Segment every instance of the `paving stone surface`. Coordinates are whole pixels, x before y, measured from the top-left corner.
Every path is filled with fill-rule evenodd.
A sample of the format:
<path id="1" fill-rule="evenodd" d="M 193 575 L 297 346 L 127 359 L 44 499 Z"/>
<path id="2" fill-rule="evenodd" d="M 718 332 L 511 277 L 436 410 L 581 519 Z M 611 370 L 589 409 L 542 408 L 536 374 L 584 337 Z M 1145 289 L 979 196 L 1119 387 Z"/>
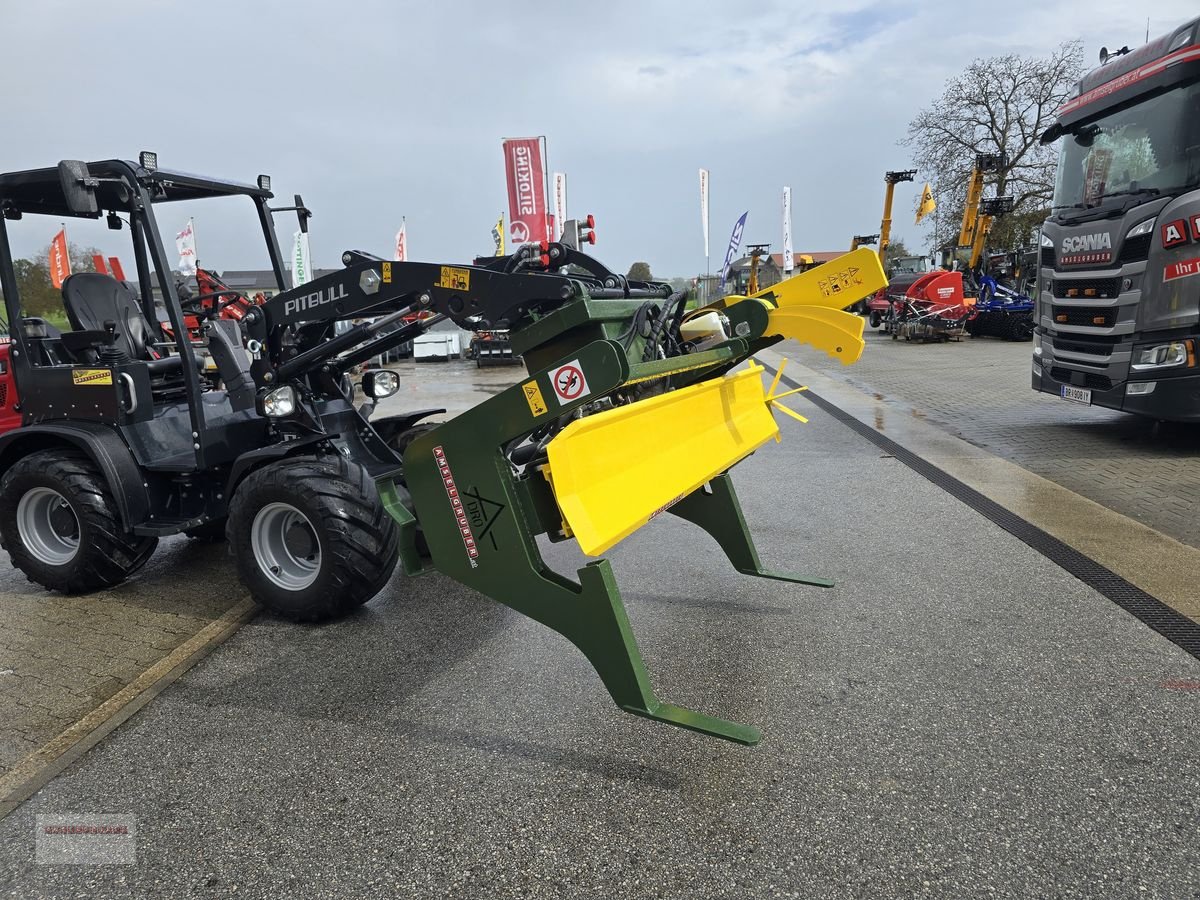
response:
<path id="1" fill-rule="evenodd" d="M 0 775 L 136 679 L 141 674 L 246 596 L 233 574 L 224 545 L 203 544 L 184 538 L 164 540 L 145 570 L 125 585 L 89 596 L 66 596 L 40 589 L 12 567 L 5 554 L 0 565 Z"/>
<path id="2" fill-rule="evenodd" d="M 208 544 L 177 537 L 163 540 L 146 568 L 123 586 L 91 595 L 70 597 L 43 590 L 13 568 L 6 554 L 0 551 L 0 776 L 108 699 L 247 596 L 235 576 L 227 544 Z M 472 406 L 516 380 L 524 370 L 519 365 L 478 369 L 473 362 L 421 363 L 407 360 L 393 367 L 402 375 L 401 392 L 380 404 L 379 416 L 426 407 L 442 407 L 449 416 Z"/>
<path id="3" fill-rule="evenodd" d="M 952 434 L 1189 545 L 1200 547 L 1200 426 L 1157 423 L 1126 414 L 1075 404 L 1031 390 L 1031 345 L 984 338 L 937 344 L 909 344 L 868 329 L 866 351 L 859 362 L 847 368 L 818 352 L 789 343 L 780 347 L 808 366 L 933 422 Z"/>

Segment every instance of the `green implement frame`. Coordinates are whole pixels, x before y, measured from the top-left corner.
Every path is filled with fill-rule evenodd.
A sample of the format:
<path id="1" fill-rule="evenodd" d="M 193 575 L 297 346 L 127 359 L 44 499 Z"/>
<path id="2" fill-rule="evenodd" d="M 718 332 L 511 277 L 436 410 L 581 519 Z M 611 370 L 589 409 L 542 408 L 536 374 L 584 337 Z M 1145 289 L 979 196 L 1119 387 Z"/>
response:
<path id="1" fill-rule="evenodd" d="M 551 540 L 565 540 L 568 534 L 546 473 L 538 466 L 514 467 L 506 449 L 545 424 L 641 379 L 717 368 L 746 355 L 746 341 L 674 360 L 631 365 L 623 345 L 603 337 L 570 351 L 568 356 L 414 440 L 404 455 L 404 476 L 434 568 L 562 634 L 583 652 L 620 708 L 641 716 L 743 744 L 757 744 L 761 736 L 758 730 L 660 701 L 653 691 L 608 560 L 600 559 L 579 569 L 577 582 L 548 568 L 539 550 L 536 536 L 547 533 Z M 832 582 L 772 572 L 762 567 L 727 473 L 669 507 L 672 514 L 700 526 L 714 538 L 740 573 L 826 587 Z M 389 480 L 379 486 L 388 506 L 403 528 L 402 562 L 409 573 L 420 571 L 423 563 L 415 548 L 416 520 L 403 501 L 401 489 Z M 548 408 L 544 398 L 554 396 L 549 372 L 571 361 L 587 373 L 588 396 Z"/>

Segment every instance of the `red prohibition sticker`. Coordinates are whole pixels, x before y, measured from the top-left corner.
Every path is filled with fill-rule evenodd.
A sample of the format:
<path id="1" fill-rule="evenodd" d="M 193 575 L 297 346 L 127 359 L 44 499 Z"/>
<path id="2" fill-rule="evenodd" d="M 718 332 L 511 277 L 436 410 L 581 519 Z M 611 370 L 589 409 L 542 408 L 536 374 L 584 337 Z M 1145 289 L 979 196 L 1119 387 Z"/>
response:
<path id="1" fill-rule="evenodd" d="M 590 390 L 578 359 L 551 370 L 550 379 L 556 397 L 561 404 L 567 404 L 575 401 L 590 394 Z"/>

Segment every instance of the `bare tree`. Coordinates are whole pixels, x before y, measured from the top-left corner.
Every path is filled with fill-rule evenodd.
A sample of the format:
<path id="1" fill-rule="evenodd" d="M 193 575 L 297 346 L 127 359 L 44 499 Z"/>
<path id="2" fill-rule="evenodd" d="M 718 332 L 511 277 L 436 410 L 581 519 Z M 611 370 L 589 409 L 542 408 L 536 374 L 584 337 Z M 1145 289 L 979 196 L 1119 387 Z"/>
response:
<path id="1" fill-rule="evenodd" d="M 973 61 L 962 74 L 947 81 L 941 96 L 911 119 L 904 144 L 912 148 L 915 163 L 932 184 L 938 206 L 932 235 L 935 248 L 954 240 L 960 225 L 968 181 L 977 153 L 1002 153 L 1007 164 L 987 178 L 996 196 L 1014 195 L 1014 212 L 994 224 L 992 244 L 1004 246 L 1023 242 L 1025 229 L 1049 206 L 1053 191 L 1056 151 L 1038 141 L 1083 71 L 1082 42 L 1076 41 L 1063 44 L 1045 57 L 1026 57 L 1013 54 Z M 985 197 L 994 194 L 985 187 Z"/>

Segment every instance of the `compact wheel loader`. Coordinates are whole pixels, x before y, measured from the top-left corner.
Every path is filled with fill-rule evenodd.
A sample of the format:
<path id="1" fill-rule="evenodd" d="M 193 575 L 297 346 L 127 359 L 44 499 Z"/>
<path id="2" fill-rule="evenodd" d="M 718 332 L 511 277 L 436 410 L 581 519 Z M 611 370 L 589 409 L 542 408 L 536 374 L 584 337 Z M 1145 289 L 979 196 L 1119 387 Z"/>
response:
<path id="1" fill-rule="evenodd" d="M 12 360 L 21 395 L 22 427 L 0 437 L 0 542 L 29 579 L 55 590 L 84 593 L 119 583 L 142 567 L 163 535 L 225 533 L 243 583 L 262 606 L 294 620 L 316 621 L 344 614 L 378 594 L 398 563 L 409 576 L 437 570 L 561 633 L 584 653 L 622 710 L 745 744 L 759 740 L 757 730 L 660 702 L 650 685 L 605 552 L 657 515 L 669 512 L 708 531 L 740 573 L 827 586 L 761 566 L 727 470 L 779 434 L 772 410 L 787 412 L 751 356 L 786 336 L 805 341 L 849 364 L 862 352 L 862 320 L 840 310 L 885 283 L 876 255 L 865 248 L 749 297 L 733 296 L 689 313 L 684 296 L 662 283 L 630 281 L 564 242 L 533 245 L 470 265 L 393 262 L 347 250 L 341 270 L 288 289 L 275 232 L 269 178 L 243 184 L 161 170 L 151 153 L 137 161 L 62 162 L 55 167 L 0 175 L 0 279 L 12 331 Z M 357 407 L 347 373 L 446 319 L 471 330 L 504 330 L 529 371 L 520 382 L 445 423 L 425 422 L 432 410 L 374 417 L 375 402 L 398 390 L 398 376 L 387 370 L 367 371 L 360 384 L 367 399 Z M 219 315 L 229 295 L 179 297 L 155 216 L 162 203 L 220 197 L 254 206 L 281 292 L 231 318 Z M 107 275 L 79 272 L 66 280 L 62 293 L 71 331 L 23 316 L 9 241 L 10 224 L 27 216 L 98 218 L 107 214 L 110 227 L 127 227 L 137 268 L 137 288 Z M 550 570 L 539 552 L 537 537 L 575 541 L 593 560 L 572 577 Z M 155 286 L 165 305 L 167 324 L 155 316 Z M 298 196 L 293 209 L 306 227 L 309 213 Z"/>

